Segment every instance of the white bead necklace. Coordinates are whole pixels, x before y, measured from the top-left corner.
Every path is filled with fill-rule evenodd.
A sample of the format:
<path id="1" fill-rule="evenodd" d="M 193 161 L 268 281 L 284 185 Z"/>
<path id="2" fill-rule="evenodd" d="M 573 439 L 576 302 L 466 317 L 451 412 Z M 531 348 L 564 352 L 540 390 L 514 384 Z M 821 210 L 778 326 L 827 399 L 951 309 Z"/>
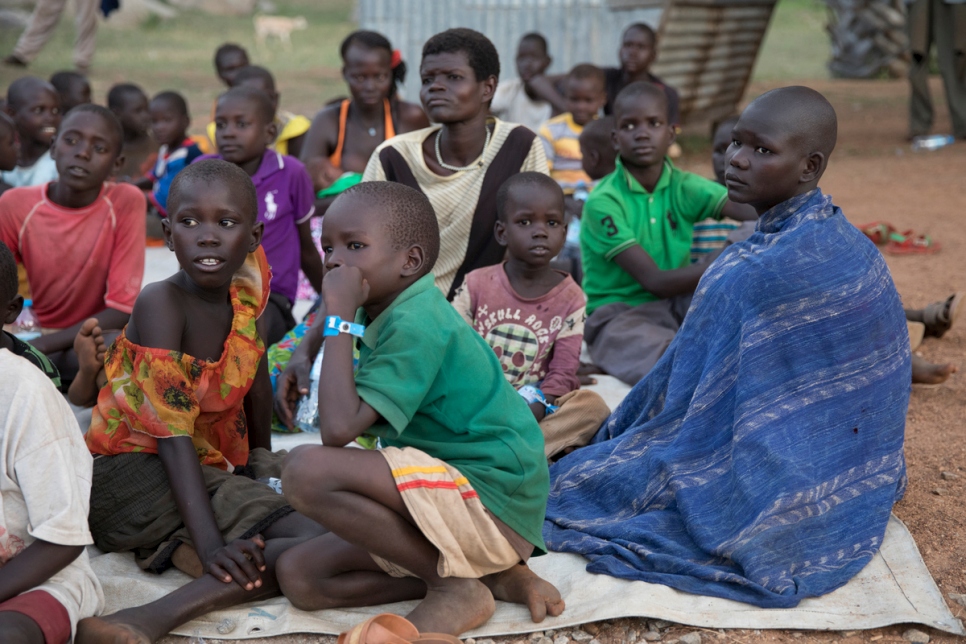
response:
<path id="1" fill-rule="evenodd" d="M 442 159 L 440 149 L 440 141 L 442 129 L 438 130 L 435 140 L 435 149 L 436 159 L 439 165 L 445 169 L 455 172 L 465 171 L 475 169 L 482 168 L 484 164 L 483 157 L 489 144 L 491 137 L 491 133 L 489 127 L 485 127 L 486 135 L 483 150 L 477 163 L 467 166 L 460 167 L 447 164 Z"/>

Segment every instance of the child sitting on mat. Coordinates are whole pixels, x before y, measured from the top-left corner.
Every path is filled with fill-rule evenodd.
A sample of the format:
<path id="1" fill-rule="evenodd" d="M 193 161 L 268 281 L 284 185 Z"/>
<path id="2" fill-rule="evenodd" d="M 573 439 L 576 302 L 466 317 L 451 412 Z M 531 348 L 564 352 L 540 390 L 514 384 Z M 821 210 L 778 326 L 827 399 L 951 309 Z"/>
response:
<path id="1" fill-rule="evenodd" d="M 281 584 L 286 596 L 301 610 L 370 605 L 421 598 L 422 602 L 407 616 L 418 629 L 457 635 L 486 622 L 494 611 L 494 598 L 528 604 L 535 621 L 564 609 L 558 592 L 521 563 L 544 550 L 541 533 L 548 477 L 540 430 L 525 402 L 509 385 L 492 350 L 458 315 L 435 285 L 432 270 L 441 246 L 436 215 L 426 195 L 398 183 L 370 182 L 352 187 L 337 198 L 324 217 L 322 237 L 327 269 L 323 284 L 324 313 L 305 341 L 325 340 L 319 391 L 319 418 L 323 445 L 301 446 L 290 453 L 283 468 L 282 485 L 289 503 L 330 530 L 324 537 L 295 548 L 278 561 L 283 578 L 289 570 L 303 575 L 296 588 Z M 366 432 L 381 438 L 380 451 L 342 448 Z M 282 387 L 276 399 L 290 411 L 289 387 Z M 353 373 L 353 346 L 359 344 L 358 369 Z"/>
<path id="2" fill-rule="evenodd" d="M 101 587 L 91 568 L 85 546 L 92 542 L 87 522 L 92 463 L 71 410 L 45 373 L 6 346 L 0 349 L 0 532 L 0 641 L 9 644 L 67 644 L 78 620 L 101 611 L 104 603 Z M 11 257 L 3 264 L 3 286 L 8 293 L 16 293 L 16 270 Z"/>
<path id="3" fill-rule="evenodd" d="M 139 296 L 127 327 L 108 349 L 103 363 L 107 384 L 100 390 L 86 442 L 94 457 L 89 524 L 96 546 L 107 552 L 134 551 L 140 567 L 158 573 L 173 565 L 198 578 L 151 604 L 80 622 L 77 642 L 156 641 L 176 626 L 210 611 L 277 595 L 280 582 L 274 564 L 284 550 L 322 533 L 321 526 L 295 513 L 284 497 L 250 477 L 280 476 L 281 459 L 264 449 L 270 446 L 271 397 L 259 318 L 268 300 L 270 271 L 260 246 L 263 224 L 257 220 L 256 190 L 244 170 L 225 161 L 209 160 L 191 165 L 176 176 L 168 195 L 169 217 L 163 221 L 166 242 L 181 264 L 178 274 L 149 286 Z M 97 363 L 82 368 L 82 373 L 97 375 Z M 77 352 L 88 358 L 98 355 L 96 350 Z M 96 328 L 86 342 L 96 345 Z"/>
<path id="4" fill-rule="evenodd" d="M 586 299 L 579 285 L 566 273 L 552 268 L 550 262 L 562 249 L 567 233 L 565 221 L 563 191 L 553 179 L 541 173 L 525 172 L 513 176 L 502 185 L 497 195 L 498 219 L 494 229 L 498 242 L 508 250 L 505 262 L 470 272 L 453 299 L 453 307 L 490 345 L 498 358 L 506 378 L 527 401 L 544 434 L 546 457 L 551 457 L 569 448 L 585 445 L 611 411 L 596 392 L 580 390 L 577 372 L 584 328 Z"/>

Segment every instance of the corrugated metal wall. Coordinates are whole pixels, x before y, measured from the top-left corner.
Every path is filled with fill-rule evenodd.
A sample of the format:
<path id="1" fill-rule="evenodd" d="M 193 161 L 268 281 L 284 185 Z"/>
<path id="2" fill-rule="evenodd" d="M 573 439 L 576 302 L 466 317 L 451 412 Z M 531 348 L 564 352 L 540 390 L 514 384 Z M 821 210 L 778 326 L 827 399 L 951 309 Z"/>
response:
<path id="1" fill-rule="evenodd" d="M 519 37 L 530 31 L 538 31 L 547 38 L 553 62 L 550 73 L 565 73 L 577 63 L 590 62 L 602 66 L 617 66 L 620 36 L 625 26 L 635 22 L 646 22 L 657 30 L 663 10 L 660 5 L 647 7 L 635 6 L 627 7 L 625 3 L 603 0 L 358 0 L 359 28 L 374 30 L 384 34 L 396 48 L 400 49 L 409 68 L 404 94 L 410 100 L 418 100 L 418 68 L 423 43 L 432 35 L 453 27 L 469 27 L 486 34 L 494 43 L 500 55 L 502 80 L 516 77 L 514 58 Z"/>
<path id="2" fill-rule="evenodd" d="M 660 32 L 659 57 L 652 71 L 680 92 L 683 122 L 719 119 L 733 114 L 743 95 L 774 7 L 774 0 L 673 0 L 664 15 Z"/>
<path id="3" fill-rule="evenodd" d="M 384 33 L 408 63 L 410 72 L 403 93 L 410 100 L 418 101 L 418 67 L 423 42 L 434 34 L 452 27 L 469 27 L 485 33 L 495 44 L 501 57 L 501 80 L 515 77 L 515 51 L 520 35 L 535 30 L 547 37 L 553 62 L 550 73 L 564 73 L 576 64 L 589 61 L 601 66 L 617 66 L 621 32 L 629 23 L 646 22 L 659 31 L 659 55 L 653 72 L 680 91 L 682 123 L 719 118 L 733 112 L 744 92 L 776 0 L 358 0 L 359 27 Z"/>

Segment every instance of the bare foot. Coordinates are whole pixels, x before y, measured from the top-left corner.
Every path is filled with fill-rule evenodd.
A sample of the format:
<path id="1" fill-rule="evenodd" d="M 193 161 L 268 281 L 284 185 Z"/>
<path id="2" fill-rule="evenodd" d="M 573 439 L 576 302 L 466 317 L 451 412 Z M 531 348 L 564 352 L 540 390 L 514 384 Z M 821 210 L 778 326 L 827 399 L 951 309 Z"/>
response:
<path id="1" fill-rule="evenodd" d="M 98 322 L 95 318 L 89 318 L 82 325 L 75 338 L 73 346 L 78 359 L 78 372 L 69 389 L 68 396 L 71 402 L 76 405 L 86 407 L 92 406 L 96 401 L 99 389 L 98 384 L 98 377 L 103 371 L 106 348 L 103 334 Z"/>
<path id="2" fill-rule="evenodd" d="M 917 384 L 940 384 L 944 382 L 954 373 L 958 372 L 958 367 L 952 363 L 942 364 L 933 364 L 913 354 L 912 359 L 912 383 Z"/>
<path id="3" fill-rule="evenodd" d="M 493 595 L 480 580 L 472 579 L 446 578 L 443 584 L 428 588 L 425 599 L 406 617 L 421 632 L 447 633 L 457 636 L 488 621 L 496 609 Z"/>
<path id="4" fill-rule="evenodd" d="M 77 626 L 76 644 L 151 644 L 153 640 L 130 625 L 112 619 L 115 615 L 100 617 L 92 617 L 81 620 Z"/>
<path id="5" fill-rule="evenodd" d="M 526 564 L 520 564 L 502 572 L 480 579 L 490 590 L 495 599 L 528 606 L 533 622 L 541 623 L 547 615 L 556 616 L 562 614 L 565 608 L 565 602 L 558 591 L 552 584 L 536 575 Z"/>

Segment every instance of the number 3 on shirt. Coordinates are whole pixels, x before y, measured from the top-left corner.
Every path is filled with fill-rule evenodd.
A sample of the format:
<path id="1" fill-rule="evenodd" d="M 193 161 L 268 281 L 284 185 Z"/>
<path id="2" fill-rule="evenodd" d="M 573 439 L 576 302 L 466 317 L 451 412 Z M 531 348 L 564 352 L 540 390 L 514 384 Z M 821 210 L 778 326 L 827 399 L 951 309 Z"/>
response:
<path id="1" fill-rule="evenodd" d="M 616 235 L 618 231 L 613 219 L 610 215 L 601 219 L 601 223 L 605 230 L 608 237 Z"/>

